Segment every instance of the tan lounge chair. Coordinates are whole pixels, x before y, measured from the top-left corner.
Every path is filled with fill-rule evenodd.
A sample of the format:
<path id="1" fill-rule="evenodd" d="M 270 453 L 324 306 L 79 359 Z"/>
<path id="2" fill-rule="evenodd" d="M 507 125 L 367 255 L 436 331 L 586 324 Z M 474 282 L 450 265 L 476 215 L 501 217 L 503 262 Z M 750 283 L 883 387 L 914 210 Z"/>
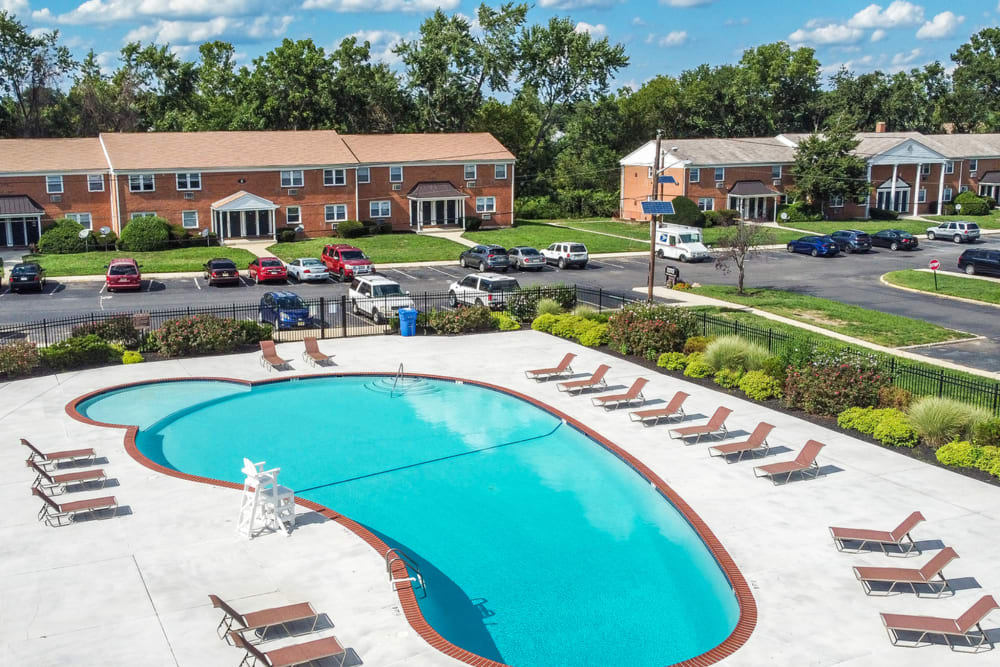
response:
<path id="1" fill-rule="evenodd" d="M 43 505 L 38 514 L 38 520 L 43 521 L 53 527 L 65 525 L 74 520 L 77 515 L 89 513 L 95 513 L 100 510 L 107 509 L 116 510 L 118 505 L 114 496 L 75 501 L 66 503 L 58 503 L 38 488 L 32 487 L 31 492 L 43 500 Z"/>
<path id="2" fill-rule="evenodd" d="M 550 379 L 554 377 L 560 377 L 572 374 L 571 362 L 577 355 L 573 353 L 567 353 L 556 367 L 528 370 L 525 371 L 526 378 L 538 381 Z"/>
<path id="3" fill-rule="evenodd" d="M 280 370 L 284 367 L 288 367 L 289 361 L 278 356 L 276 352 L 275 343 L 272 341 L 260 341 L 260 350 L 261 348 L 260 362 L 261 366 L 271 370 Z"/>
<path id="4" fill-rule="evenodd" d="M 815 479 L 819 473 L 819 467 L 816 458 L 817 454 L 826 445 L 814 440 L 809 440 L 793 461 L 783 462 L 754 467 L 754 473 L 756 477 L 769 477 L 774 484 L 778 484 L 778 476 L 785 475 L 784 483 L 787 483 L 795 472 L 801 472 L 804 478 L 812 475 Z"/>
<path id="5" fill-rule="evenodd" d="M 41 488 L 55 495 L 62 493 L 66 487 L 75 484 L 100 481 L 102 488 L 106 482 L 106 476 L 103 469 L 93 469 L 69 473 L 50 475 L 48 471 L 38 465 L 35 461 L 28 459 L 25 463 L 36 472 L 36 477 L 32 484 L 32 488 Z"/>
<path id="6" fill-rule="evenodd" d="M 308 602 L 270 608 L 242 614 L 237 612 L 228 604 L 216 595 L 208 594 L 214 607 L 223 611 L 224 615 L 217 628 L 217 633 L 229 643 L 232 631 L 240 634 L 251 631 L 258 633 L 259 638 L 263 639 L 270 628 L 281 626 L 291 635 L 287 624 L 298 621 L 313 619 L 313 623 L 307 633 L 315 630 L 319 615 Z"/>
<path id="7" fill-rule="evenodd" d="M 604 407 L 607 411 L 613 408 L 617 409 L 620 405 L 631 406 L 633 401 L 639 401 L 640 406 L 644 404 L 646 400 L 642 392 L 644 386 L 648 383 L 648 379 L 644 378 L 638 378 L 626 392 L 621 394 L 592 397 L 592 405 Z"/>
<path id="8" fill-rule="evenodd" d="M 607 385 L 604 378 L 607 372 L 611 368 L 607 365 L 603 364 L 598 367 L 590 378 L 575 381 L 561 382 L 557 386 L 558 391 L 571 393 L 575 391 L 581 393 L 587 390 L 605 388 Z"/>
<path id="9" fill-rule="evenodd" d="M 34 445 L 24 438 L 20 438 L 20 442 L 32 452 L 29 459 L 45 467 L 51 468 L 59 463 L 66 462 L 71 462 L 92 461 L 96 456 L 95 451 L 91 448 L 78 449 L 44 453 L 37 449 Z"/>
<path id="10" fill-rule="evenodd" d="M 702 436 L 709 436 L 724 439 L 728 434 L 728 430 L 725 424 L 725 421 L 731 413 L 731 409 L 720 406 L 711 417 L 707 423 L 702 425 L 690 426 L 671 429 L 668 432 L 669 437 L 673 439 L 683 439 L 687 444 L 687 439 L 693 436 L 695 437 L 694 444 L 697 444 Z"/>
<path id="11" fill-rule="evenodd" d="M 628 414 L 632 422 L 641 422 L 646 426 L 655 425 L 661 419 L 665 419 L 669 420 L 676 416 L 681 420 L 685 415 L 682 405 L 689 396 L 686 392 L 677 391 L 666 407 L 632 412 Z"/>
<path id="12" fill-rule="evenodd" d="M 758 451 L 765 457 L 770 448 L 766 438 L 775 427 L 770 424 L 761 421 L 745 441 L 732 443 L 708 446 L 709 455 L 716 457 L 721 456 L 726 458 L 727 462 L 732 462 L 729 456 L 733 454 L 739 455 L 734 461 L 741 461 L 745 452 L 755 456 Z"/>
<path id="13" fill-rule="evenodd" d="M 319 350 L 317 338 L 313 337 L 304 337 L 304 344 L 305 348 L 302 354 L 302 360 L 313 366 L 324 365 L 332 361 L 333 355 L 326 355 Z"/>
<path id="14" fill-rule="evenodd" d="M 943 568 L 953 560 L 959 557 L 952 547 L 945 547 L 922 567 L 918 569 L 889 567 L 865 567 L 857 566 L 853 568 L 856 577 L 861 583 L 867 595 L 877 594 L 884 595 L 890 595 L 898 584 L 909 585 L 914 593 L 919 597 L 917 585 L 922 584 L 930 588 L 935 597 L 940 597 L 946 591 L 953 592 L 943 574 Z M 872 582 L 890 583 L 889 589 L 884 592 L 873 593 Z"/>
<path id="15" fill-rule="evenodd" d="M 922 553 L 912 538 L 910 533 L 915 526 L 926 519 L 919 511 L 914 511 L 901 522 L 895 529 L 888 531 L 834 527 L 830 527 L 830 531 L 839 552 L 862 553 L 866 544 L 878 544 L 886 555 L 891 555 L 887 549 L 888 544 L 899 548 L 899 554 L 906 556 L 915 553 Z M 847 542 L 858 542 L 857 548 L 850 548 L 846 547 Z"/>
<path id="16" fill-rule="evenodd" d="M 268 667 L 290 667 L 328 658 L 335 658 L 341 666 L 345 663 L 346 651 L 335 637 L 329 637 L 263 652 L 248 642 L 237 632 L 231 631 L 229 635 L 234 645 L 245 650 L 246 654 L 239 667 L 251 667 L 259 664 Z"/>
<path id="17" fill-rule="evenodd" d="M 951 650 L 956 650 L 957 646 L 952 643 L 952 638 L 961 637 L 966 640 L 968 647 L 977 652 L 986 643 L 991 650 L 995 645 L 980 625 L 989 613 L 1000 608 L 996 600 L 988 595 L 982 597 L 964 613 L 956 619 L 928 616 L 880 613 L 880 615 L 893 645 L 916 647 L 920 646 L 928 635 L 942 635 Z M 899 631 L 921 633 L 917 639 L 905 644 L 900 644 Z M 978 640 L 974 645 L 972 641 L 976 635 L 969 633 L 974 627 L 978 632 Z M 926 642 L 927 646 L 932 642 Z"/>

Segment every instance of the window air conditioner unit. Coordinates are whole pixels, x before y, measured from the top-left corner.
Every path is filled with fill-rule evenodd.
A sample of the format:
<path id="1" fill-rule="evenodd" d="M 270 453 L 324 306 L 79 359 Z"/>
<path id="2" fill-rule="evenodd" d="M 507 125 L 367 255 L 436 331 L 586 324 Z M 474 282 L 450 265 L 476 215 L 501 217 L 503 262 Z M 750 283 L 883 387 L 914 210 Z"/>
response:
<path id="1" fill-rule="evenodd" d="M 476 187 L 476 181 L 472 180 L 474 181 L 466 181 L 466 187 L 468 188 L 472 188 Z"/>
<path id="2" fill-rule="evenodd" d="M 483 213 L 481 217 L 482 220 L 490 220 L 491 218 L 491 214 L 487 213 Z"/>
<path id="3" fill-rule="evenodd" d="M 716 180 L 715 185 L 717 188 L 724 188 L 725 184 L 725 182 L 723 181 L 717 181 Z"/>
<path id="4" fill-rule="evenodd" d="M 401 184 L 397 183 L 393 183 L 391 188 L 393 191 L 397 191 L 401 190 Z"/>
<path id="5" fill-rule="evenodd" d="M 972 170 L 969 172 L 969 176 L 972 177 L 976 177 L 977 172 L 976 170 Z"/>
<path id="6" fill-rule="evenodd" d="M 53 203 L 60 203 L 62 200 L 62 195 L 56 194 L 50 196 L 50 201 Z"/>
<path id="7" fill-rule="evenodd" d="M 295 196 L 299 194 L 299 190 L 297 189 L 289 189 L 288 191 L 288 195 L 291 196 Z"/>
<path id="8" fill-rule="evenodd" d="M 193 200 L 194 198 L 194 193 L 192 192 L 185 192 L 184 195 L 184 199 L 189 200 Z"/>
<path id="9" fill-rule="evenodd" d="M 782 184 L 782 181 L 779 177 L 778 179 L 773 179 L 772 182 L 773 185 L 777 186 Z"/>

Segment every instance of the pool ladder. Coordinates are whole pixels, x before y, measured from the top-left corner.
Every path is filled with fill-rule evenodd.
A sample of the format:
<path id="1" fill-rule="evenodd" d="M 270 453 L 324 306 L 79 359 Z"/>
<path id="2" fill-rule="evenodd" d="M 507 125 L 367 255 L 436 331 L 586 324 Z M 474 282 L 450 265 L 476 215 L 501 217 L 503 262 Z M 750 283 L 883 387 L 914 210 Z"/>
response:
<path id="1" fill-rule="evenodd" d="M 422 593 L 421 597 L 426 596 L 426 589 L 423 577 L 416 563 L 411 558 L 401 551 L 391 547 L 385 554 L 386 568 L 390 583 L 394 590 L 398 590 L 398 585 L 402 583 L 409 582 L 418 584 Z M 397 578 L 392 575 L 392 565 L 397 562 L 402 562 L 415 576 Z"/>
<path id="2" fill-rule="evenodd" d="M 403 363 L 400 363 L 399 367 L 394 379 L 392 387 L 390 391 L 390 397 L 392 397 L 397 384 L 404 374 L 404 368 Z"/>

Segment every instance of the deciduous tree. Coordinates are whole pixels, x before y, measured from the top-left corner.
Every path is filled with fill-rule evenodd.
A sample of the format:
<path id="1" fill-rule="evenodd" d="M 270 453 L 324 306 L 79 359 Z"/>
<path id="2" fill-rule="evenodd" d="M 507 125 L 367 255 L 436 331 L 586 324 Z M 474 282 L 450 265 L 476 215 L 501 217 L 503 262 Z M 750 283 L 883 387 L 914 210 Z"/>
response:
<path id="1" fill-rule="evenodd" d="M 774 237 L 768 228 L 754 223 L 738 221 L 736 225 L 728 228 L 720 237 L 717 243 L 715 263 L 715 268 L 725 274 L 734 269 L 737 273 L 737 283 L 738 293 L 742 295 L 744 291 L 746 264 L 747 260 L 760 256 L 762 246 L 774 243 Z"/>

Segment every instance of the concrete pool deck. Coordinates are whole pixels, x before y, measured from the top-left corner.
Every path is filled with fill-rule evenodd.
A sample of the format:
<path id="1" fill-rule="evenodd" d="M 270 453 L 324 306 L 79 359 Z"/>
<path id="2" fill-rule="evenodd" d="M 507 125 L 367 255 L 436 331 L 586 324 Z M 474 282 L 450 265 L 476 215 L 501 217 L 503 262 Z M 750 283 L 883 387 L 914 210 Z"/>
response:
<path id="1" fill-rule="evenodd" d="M 372 337 L 320 342 L 323 351 L 336 354 L 337 367 L 313 370 L 299 360 L 301 343 L 278 344 L 278 354 L 293 360 L 294 374 L 383 371 L 390 374 L 403 362 L 407 372 L 461 376 L 511 388 L 569 414 L 641 460 L 683 497 L 720 539 L 751 586 L 758 609 L 758 623 L 747 644 L 720 665 L 861 665 L 976 664 L 995 659 L 950 652 L 944 645 L 910 650 L 889 645 L 878 611 L 956 617 L 983 594 L 1000 595 L 1000 561 L 995 536 L 1000 534 L 1000 489 L 766 409 L 535 331 L 456 337 Z M 67 417 L 63 407 L 77 396 L 111 385 L 160 378 L 198 376 L 256 380 L 276 377 L 259 366 L 256 353 L 119 366 L 0 384 L 2 430 L 0 500 L 4 508 L 0 540 L 0 663 L 23 665 L 236 665 L 243 654 L 214 635 L 220 616 L 206 596 L 214 592 L 241 611 L 307 600 L 333 624 L 323 634 L 335 634 L 350 651 L 349 665 L 460 665 L 426 643 L 408 624 L 389 585 L 381 557 L 352 532 L 300 507 L 300 524 L 290 537 L 272 533 L 249 541 L 235 535 L 240 493 L 165 476 L 140 465 L 124 451 L 122 430 L 87 425 Z M 789 460 L 809 437 L 827 443 L 818 460 L 828 475 L 779 487 L 753 477 L 751 460 L 731 464 L 708 458 L 707 443 L 687 446 L 667 438 L 667 424 L 648 428 L 629 422 L 624 410 L 608 413 L 591 405 L 589 398 L 560 394 L 553 384 L 525 380 L 523 369 L 553 365 L 569 350 L 579 354 L 573 367 L 582 372 L 608 362 L 610 386 L 629 385 L 638 376 L 650 377 L 645 395 L 667 401 L 680 388 L 690 394 L 687 413 L 708 416 L 720 403 L 735 410 L 728 421 L 731 431 L 750 431 L 761 419 L 775 425 L 771 446 L 788 448 L 767 461 Z M 34 519 L 40 505 L 27 491 L 34 474 L 23 464 L 28 452 L 16 440 L 25 436 L 44 451 L 89 446 L 108 461 L 105 467 L 118 486 L 63 496 L 65 500 L 114 494 L 127 509 L 115 518 L 50 529 Z M 918 599 L 911 594 L 867 598 L 850 570 L 853 565 L 919 567 L 942 546 L 953 546 L 961 558 L 944 569 L 957 591 L 954 597 Z M 912 510 L 921 510 L 928 520 L 913 531 L 925 554 L 907 559 L 838 553 L 829 537 L 828 525 L 890 529 Z M 994 612 L 983 626 L 1000 641 L 1000 612 Z M 614 663 L 614 637 L 608 637 L 608 666 Z"/>

